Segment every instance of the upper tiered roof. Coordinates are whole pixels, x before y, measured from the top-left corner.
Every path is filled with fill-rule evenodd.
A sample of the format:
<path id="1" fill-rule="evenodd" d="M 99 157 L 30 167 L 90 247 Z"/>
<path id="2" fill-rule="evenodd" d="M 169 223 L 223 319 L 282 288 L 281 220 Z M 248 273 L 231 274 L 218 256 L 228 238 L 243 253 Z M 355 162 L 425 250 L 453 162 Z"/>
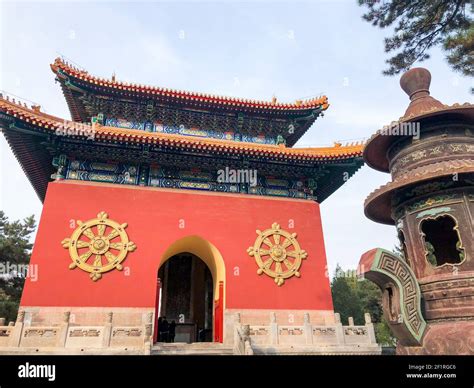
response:
<path id="1" fill-rule="evenodd" d="M 86 95 L 100 96 L 102 100 L 112 100 L 152 102 L 159 106 L 170 107 L 202 113 L 206 113 L 247 117 L 285 123 L 294 124 L 295 132 L 284 136 L 287 141 L 287 145 L 292 146 L 306 131 L 314 122 L 321 112 L 329 107 L 328 100 L 326 96 L 304 100 L 299 100 L 292 103 L 280 103 L 275 100 L 269 101 L 262 101 L 231 97 L 226 97 L 194 92 L 177 90 L 118 81 L 113 77 L 109 79 L 93 76 L 86 71 L 73 66 L 58 57 L 51 66 L 60 83 L 74 121 L 85 122 L 90 122 L 93 103 L 87 101 Z"/>
<path id="2" fill-rule="evenodd" d="M 192 104 L 203 107 L 204 106 L 217 109 L 256 112 L 269 115 L 276 114 L 287 114 L 291 112 L 309 112 L 314 109 L 321 107 L 326 110 L 329 105 L 326 96 L 311 99 L 303 101 L 297 101 L 293 103 L 282 103 L 274 101 L 263 101 L 231 97 L 220 96 L 195 92 L 176 90 L 165 88 L 131 83 L 118 81 L 114 79 L 107 79 L 94 76 L 85 71 L 72 66 L 58 57 L 50 67 L 57 76 L 69 76 L 104 90 L 129 96 L 133 94 L 138 97 L 150 97 L 162 99 L 167 102 L 171 101 L 188 106 Z"/>

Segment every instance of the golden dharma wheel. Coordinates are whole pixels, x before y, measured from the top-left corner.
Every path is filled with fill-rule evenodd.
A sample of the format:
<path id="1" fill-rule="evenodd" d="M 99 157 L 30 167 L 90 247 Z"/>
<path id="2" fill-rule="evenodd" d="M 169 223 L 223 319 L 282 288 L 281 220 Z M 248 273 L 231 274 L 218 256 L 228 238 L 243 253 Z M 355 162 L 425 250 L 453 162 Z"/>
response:
<path id="1" fill-rule="evenodd" d="M 103 273 L 110 271 L 114 269 L 121 270 L 123 269 L 122 263 L 125 259 L 128 253 L 136 249 L 135 244 L 129 240 L 128 236 L 125 230 L 127 223 L 120 224 L 108 218 L 108 214 L 102 211 L 97 216 L 97 218 L 83 222 L 78 220 L 76 224 L 80 225 L 75 229 L 70 238 L 66 238 L 62 242 L 63 247 L 69 249 L 69 254 L 72 262 L 69 266 L 70 269 L 79 268 L 84 271 L 90 273 L 90 277 L 94 282 L 101 278 Z"/>
<path id="2" fill-rule="evenodd" d="M 258 267 L 257 274 L 265 274 L 273 278 L 276 284 L 280 286 L 284 284 L 285 280 L 293 276 L 300 277 L 301 275 L 299 271 L 303 260 L 307 257 L 306 251 L 302 250 L 296 238 L 298 234 L 288 232 L 281 229 L 279 224 L 273 223 L 271 228 L 263 231 L 257 230 L 256 232 L 258 236 L 253 246 L 249 247 L 247 251 L 249 255 L 254 257 Z"/>

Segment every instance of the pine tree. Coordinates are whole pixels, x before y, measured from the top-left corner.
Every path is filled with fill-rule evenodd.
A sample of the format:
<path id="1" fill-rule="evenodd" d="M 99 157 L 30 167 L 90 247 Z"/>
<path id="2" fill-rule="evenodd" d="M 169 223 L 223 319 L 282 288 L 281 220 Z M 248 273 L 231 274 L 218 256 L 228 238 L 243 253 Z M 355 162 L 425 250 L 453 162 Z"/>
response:
<path id="1" fill-rule="evenodd" d="M 447 52 L 447 58 L 448 62 L 454 70 L 468 76 L 474 76 L 474 30 L 473 23 L 474 3 L 467 0 L 415 0 L 411 1 L 401 0 L 370 1 L 365 0 L 359 0 L 359 5 L 367 7 L 368 11 L 363 15 L 363 19 L 381 28 L 389 28 L 394 25 L 394 35 L 385 39 L 385 51 L 394 55 L 387 60 L 389 67 L 384 71 L 384 75 L 394 75 L 407 70 L 417 61 L 422 61 L 429 58 L 428 50 L 438 45 Z"/>
<path id="2" fill-rule="evenodd" d="M 26 274 L 19 271 L 20 267 L 28 264 L 30 259 L 32 244 L 30 238 L 36 227 L 35 221 L 33 215 L 21 221 L 16 221 L 10 222 L 2 210 L 0 212 L 0 313 L 0 317 L 4 317 L 8 321 L 15 320 L 17 313 Z"/>

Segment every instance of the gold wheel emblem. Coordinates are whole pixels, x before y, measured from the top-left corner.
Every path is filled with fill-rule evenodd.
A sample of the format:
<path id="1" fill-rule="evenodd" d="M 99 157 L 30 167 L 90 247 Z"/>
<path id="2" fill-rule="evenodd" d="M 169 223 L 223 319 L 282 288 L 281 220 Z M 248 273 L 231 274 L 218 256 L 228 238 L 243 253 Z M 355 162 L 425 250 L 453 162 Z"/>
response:
<path id="1" fill-rule="evenodd" d="M 296 239 L 297 235 L 295 232 L 291 234 L 285 230 L 281 230 L 279 224 L 273 222 L 272 228 L 264 231 L 256 230 L 258 236 L 253 247 L 249 247 L 247 251 L 250 256 L 254 256 L 258 266 L 257 275 L 264 273 L 273 278 L 276 284 L 280 286 L 284 284 L 285 280 L 293 276 L 300 277 L 300 269 L 302 262 L 307 256 L 306 251 L 302 250 Z"/>
<path id="2" fill-rule="evenodd" d="M 70 270 L 78 267 L 84 271 L 90 273 L 90 277 L 93 281 L 97 281 L 102 277 L 102 273 L 110 271 L 114 269 L 121 270 L 123 269 L 122 263 L 125 259 L 128 253 L 136 249 L 135 244 L 129 240 L 125 230 L 127 223 L 120 224 L 112 220 L 108 219 L 108 215 L 102 211 L 97 216 L 97 218 L 83 222 L 78 220 L 76 224 L 80 225 L 75 229 L 70 238 L 67 238 L 62 241 L 62 246 L 69 249 L 69 253 L 73 262 L 69 266 Z"/>

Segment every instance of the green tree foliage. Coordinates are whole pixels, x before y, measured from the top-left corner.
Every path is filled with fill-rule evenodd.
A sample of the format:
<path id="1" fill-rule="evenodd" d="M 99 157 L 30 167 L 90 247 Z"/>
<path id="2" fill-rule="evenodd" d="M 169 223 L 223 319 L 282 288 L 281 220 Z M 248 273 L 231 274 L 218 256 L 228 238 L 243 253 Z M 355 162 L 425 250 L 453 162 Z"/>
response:
<path id="1" fill-rule="evenodd" d="M 474 23 L 471 22 L 471 25 L 469 29 L 458 33 L 447 38 L 443 43 L 443 47 L 448 53 L 447 58 L 448 62 L 454 70 L 466 75 L 474 75 Z"/>
<path id="2" fill-rule="evenodd" d="M 338 265 L 336 269 L 335 275 L 331 283 L 331 288 L 334 307 L 335 311 L 339 313 L 341 317 L 341 321 L 347 325 L 348 317 L 353 317 L 356 324 L 363 324 L 364 318 L 361 301 L 353 287 L 344 275 L 344 271 Z"/>
<path id="3" fill-rule="evenodd" d="M 347 324 L 349 317 L 353 317 L 355 325 L 362 325 L 365 323 L 364 314 L 369 313 L 374 324 L 377 340 L 380 344 L 393 346 L 395 341 L 385 320 L 384 321 L 381 300 L 382 297 L 380 289 L 373 283 L 367 280 L 361 280 L 357 278 L 355 270 L 347 271 L 343 271 L 339 265 L 337 265 L 335 273 L 331 283 L 331 288 L 334 307 L 334 310 L 340 314 L 342 323 Z"/>
<path id="4" fill-rule="evenodd" d="M 385 319 L 385 318 L 382 317 L 381 321 L 379 322 L 374 323 L 375 330 L 377 341 L 380 344 L 384 346 L 391 346 L 395 347 L 396 345 L 396 338 L 393 336 L 391 331 Z"/>
<path id="5" fill-rule="evenodd" d="M 15 221 L 11 222 L 5 215 L 3 211 L 0 211 L 0 313 L 0 317 L 4 317 L 8 321 L 15 320 L 17 313 L 23 287 L 25 274 L 20 271 L 21 267 L 28 264 L 31 255 L 32 243 L 30 242 L 31 236 L 36 227 L 35 221 L 33 215 L 21 221 Z"/>
<path id="6" fill-rule="evenodd" d="M 474 4 L 467 0 L 386 0 L 382 1 L 366 0 L 359 0 L 359 5 L 367 7 L 367 11 L 362 18 L 380 28 L 388 28 L 393 26 L 394 35 L 385 39 L 385 51 L 394 55 L 386 61 L 390 67 L 384 71 L 384 75 L 394 75 L 407 70 L 417 61 L 422 61 L 429 58 L 428 50 L 435 46 L 441 46 L 446 52 L 446 59 L 453 69 L 467 76 L 474 76 L 474 29 L 473 24 Z"/>

